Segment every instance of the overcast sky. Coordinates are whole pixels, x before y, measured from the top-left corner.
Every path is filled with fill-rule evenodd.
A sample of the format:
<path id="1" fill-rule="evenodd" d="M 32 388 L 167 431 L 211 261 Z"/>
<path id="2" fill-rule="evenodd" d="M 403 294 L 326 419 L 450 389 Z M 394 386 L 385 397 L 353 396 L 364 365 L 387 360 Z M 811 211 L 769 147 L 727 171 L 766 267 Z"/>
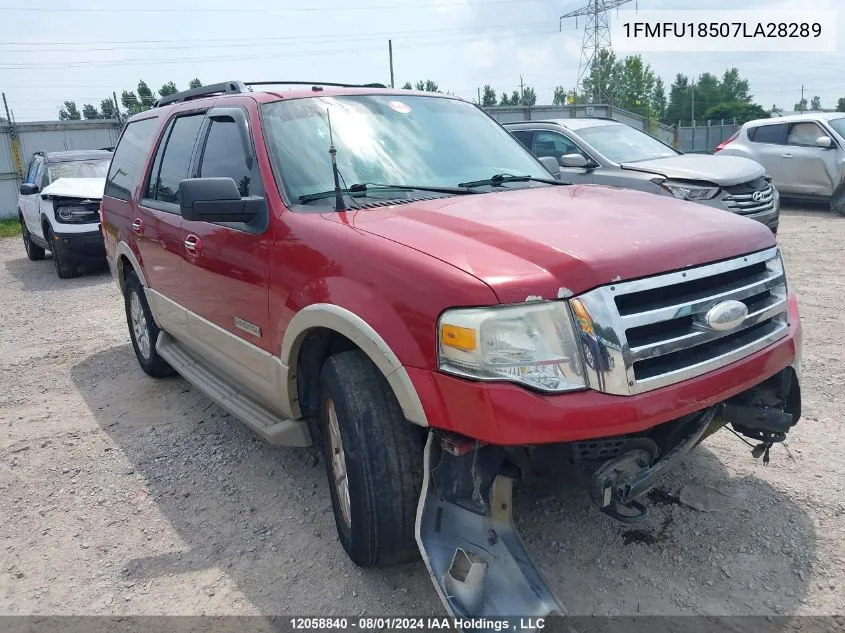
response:
<path id="1" fill-rule="evenodd" d="M 226 80 L 310 80 L 389 83 L 387 40 L 393 38 L 396 85 L 429 77 L 446 89 L 468 99 L 474 98 L 478 87 L 488 83 L 510 93 L 519 86 L 520 76 L 537 90 L 539 103 L 550 103 L 554 86 L 575 87 L 584 21 L 567 21 L 559 33 L 559 16 L 586 3 L 581 0 L 253 0 L 145 0 L 141 3 L 119 3 L 103 0 L 0 0 L 0 90 L 4 91 L 18 121 L 55 119 L 62 100 L 99 104 L 100 100 L 124 89 L 134 89 L 141 77 L 154 89 L 171 80 L 182 90 L 195 75 L 205 83 Z M 645 58 L 669 85 L 677 72 L 695 75 L 709 71 L 720 75 L 733 65 L 749 80 L 755 100 L 768 109 L 774 104 L 789 110 L 799 99 L 803 82 L 806 96 L 821 95 L 823 107 L 833 107 L 839 97 L 845 97 L 845 38 L 841 36 L 837 53 L 765 54 L 731 53 L 650 53 Z M 746 0 L 742 8 L 828 8 L 839 33 L 845 33 L 845 9 L 834 19 L 833 8 L 840 0 Z M 702 9 L 738 8 L 736 0 L 631 0 L 642 10 L 695 8 Z"/>

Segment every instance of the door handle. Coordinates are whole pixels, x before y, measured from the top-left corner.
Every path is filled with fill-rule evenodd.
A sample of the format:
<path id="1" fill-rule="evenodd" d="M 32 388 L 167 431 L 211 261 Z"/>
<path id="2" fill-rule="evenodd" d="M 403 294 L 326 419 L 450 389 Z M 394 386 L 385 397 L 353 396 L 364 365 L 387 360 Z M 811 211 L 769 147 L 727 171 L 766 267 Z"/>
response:
<path id="1" fill-rule="evenodd" d="M 192 235 L 188 235 L 184 241 L 184 246 L 187 251 L 192 254 L 196 254 L 200 251 L 201 243 L 200 239 L 196 235 L 190 234 Z"/>
<path id="2" fill-rule="evenodd" d="M 791 159 L 793 158 L 793 154 L 789 153 L 784 153 L 786 154 L 781 154 L 781 157 L 787 159 Z"/>
<path id="3" fill-rule="evenodd" d="M 131 225 L 133 232 L 139 235 L 143 234 L 144 228 L 144 223 L 140 218 L 136 218 Z"/>

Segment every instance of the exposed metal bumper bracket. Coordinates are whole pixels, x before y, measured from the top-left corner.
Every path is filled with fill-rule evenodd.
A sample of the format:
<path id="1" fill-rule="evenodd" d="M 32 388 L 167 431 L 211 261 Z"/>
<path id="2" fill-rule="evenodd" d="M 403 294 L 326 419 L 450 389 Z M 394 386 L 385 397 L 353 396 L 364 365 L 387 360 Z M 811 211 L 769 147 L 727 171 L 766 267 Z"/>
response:
<path id="1" fill-rule="evenodd" d="M 439 595 L 449 614 L 457 618 L 484 618 L 509 619 L 516 623 L 521 618 L 543 618 L 562 614 L 563 610 L 536 568 L 514 526 L 512 516 L 512 493 L 513 479 L 502 475 L 496 477 L 490 489 L 488 511 L 482 514 L 447 500 L 437 491 L 432 472 L 440 463 L 442 454 L 439 436 L 430 432 L 425 450 L 423 486 L 417 512 L 416 537 L 423 559 Z"/>

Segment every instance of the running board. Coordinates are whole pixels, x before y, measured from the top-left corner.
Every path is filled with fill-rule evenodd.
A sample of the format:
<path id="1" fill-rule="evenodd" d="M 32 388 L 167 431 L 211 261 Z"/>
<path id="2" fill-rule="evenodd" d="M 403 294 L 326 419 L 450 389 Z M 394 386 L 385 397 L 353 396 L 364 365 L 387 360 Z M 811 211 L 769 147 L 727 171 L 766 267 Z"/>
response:
<path id="1" fill-rule="evenodd" d="M 416 519 L 416 540 L 429 573 L 441 600 L 450 615 L 460 619 L 481 618 L 509 619 L 516 629 L 518 621 L 526 630 L 541 627 L 543 618 L 563 615 L 563 610 L 532 561 L 514 526 L 512 516 L 512 479 L 501 475 L 496 477 L 490 491 L 490 516 L 478 514 L 448 501 L 438 493 L 430 472 L 439 463 L 441 451 L 439 435 L 429 432 L 424 457 L 424 478 Z"/>
<path id="2" fill-rule="evenodd" d="M 240 420 L 271 444 L 298 447 L 307 447 L 313 443 L 307 422 L 303 420 L 282 419 L 246 394 L 234 388 L 192 355 L 170 335 L 162 331 L 159 336 L 156 346 L 157 351 L 177 372 L 208 397 L 229 413 Z"/>

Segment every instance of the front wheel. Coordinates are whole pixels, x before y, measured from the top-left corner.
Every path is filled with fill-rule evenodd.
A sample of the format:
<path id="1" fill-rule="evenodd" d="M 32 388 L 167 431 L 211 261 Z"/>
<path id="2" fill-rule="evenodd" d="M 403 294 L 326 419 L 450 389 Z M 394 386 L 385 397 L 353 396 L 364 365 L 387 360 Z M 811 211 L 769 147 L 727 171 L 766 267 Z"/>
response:
<path id="1" fill-rule="evenodd" d="M 407 421 L 386 379 L 365 354 L 357 349 L 333 355 L 324 364 L 321 374 L 320 422 L 325 460 L 338 535 L 342 545 L 353 562 L 363 567 L 383 566 L 411 560 L 419 556 L 414 537 L 416 510 L 422 482 L 424 432 Z"/>
<path id="2" fill-rule="evenodd" d="M 44 259 L 45 255 L 45 250 L 33 242 L 29 231 L 25 221 L 22 216 L 19 216 L 19 220 L 21 225 L 24 245 L 27 256 L 31 261 L 39 261 Z"/>
<path id="3" fill-rule="evenodd" d="M 836 188 L 831 198 L 830 205 L 832 211 L 840 216 L 845 217 L 845 181 Z"/>
<path id="4" fill-rule="evenodd" d="M 75 277 L 78 273 L 76 263 L 71 260 L 63 250 L 50 228 L 46 228 L 45 232 L 45 236 L 52 250 L 52 257 L 57 276 L 61 279 L 67 279 Z"/>

